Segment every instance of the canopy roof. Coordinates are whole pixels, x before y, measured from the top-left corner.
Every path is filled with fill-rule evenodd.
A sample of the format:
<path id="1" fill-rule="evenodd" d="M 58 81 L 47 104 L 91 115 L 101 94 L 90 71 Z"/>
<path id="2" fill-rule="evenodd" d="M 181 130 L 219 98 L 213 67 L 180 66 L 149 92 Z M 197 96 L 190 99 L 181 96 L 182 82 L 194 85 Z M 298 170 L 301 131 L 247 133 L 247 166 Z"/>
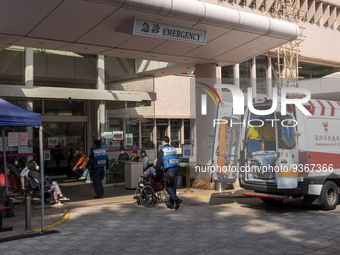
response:
<path id="1" fill-rule="evenodd" d="M 270 50 L 289 41 L 296 39 L 300 32 L 298 25 L 267 17 L 233 9 L 233 5 L 223 1 L 171 0 L 75 0 L 71 1 L 55 0 L 48 1 L 44 0 L 24 1 L 2 0 L 0 6 L 0 49 L 4 49 L 12 45 L 80 53 L 166 62 L 177 64 L 162 68 L 163 74 L 158 70 L 154 71 L 154 75 L 164 75 L 175 74 L 194 70 L 194 66 L 209 63 L 214 63 L 223 66 L 240 63 Z M 136 33 L 135 19 L 143 20 L 150 23 L 175 27 L 173 31 L 177 29 L 206 31 L 206 44 L 201 44 L 165 37 L 155 37 L 144 34 Z M 141 68 L 137 72 L 144 73 L 151 70 Z M 144 67 L 149 67 L 150 63 L 146 63 Z M 207 2 L 216 2 L 212 4 Z"/>
<path id="2" fill-rule="evenodd" d="M 0 98 L 0 126 L 41 126 L 42 122 L 42 118 L 41 114 L 36 113 L 25 109 L 16 105 L 10 103 Z"/>

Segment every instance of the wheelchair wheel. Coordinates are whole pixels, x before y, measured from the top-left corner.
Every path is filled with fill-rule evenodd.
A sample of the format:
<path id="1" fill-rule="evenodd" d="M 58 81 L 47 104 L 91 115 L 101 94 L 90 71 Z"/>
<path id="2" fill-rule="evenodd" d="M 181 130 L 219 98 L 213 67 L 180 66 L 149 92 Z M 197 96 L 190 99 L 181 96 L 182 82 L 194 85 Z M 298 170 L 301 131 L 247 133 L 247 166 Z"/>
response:
<path id="1" fill-rule="evenodd" d="M 153 189 L 149 186 L 145 186 L 141 191 L 141 204 L 145 207 L 150 207 L 155 203 L 156 199 L 155 193 Z"/>

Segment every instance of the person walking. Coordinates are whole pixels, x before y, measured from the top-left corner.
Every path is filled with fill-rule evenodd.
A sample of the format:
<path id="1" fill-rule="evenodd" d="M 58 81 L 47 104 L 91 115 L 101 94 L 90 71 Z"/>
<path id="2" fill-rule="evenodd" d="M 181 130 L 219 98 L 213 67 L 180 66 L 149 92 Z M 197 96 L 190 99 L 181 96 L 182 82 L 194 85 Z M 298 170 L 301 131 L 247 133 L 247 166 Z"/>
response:
<path id="1" fill-rule="evenodd" d="M 100 140 L 96 140 L 94 141 L 95 147 L 91 148 L 91 152 L 87 166 L 87 168 L 91 170 L 90 171 L 92 176 L 94 189 L 95 193 L 95 197 L 93 198 L 97 199 L 103 197 L 104 193 L 104 188 L 102 182 L 105 176 L 105 168 L 109 169 L 109 161 L 107 156 L 106 149 L 102 148 L 101 147 L 101 142 Z"/>
<path id="2" fill-rule="evenodd" d="M 143 172 L 147 170 L 149 167 L 149 160 L 147 155 L 145 151 L 146 150 L 141 150 L 141 156 L 139 160 L 143 167 Z"/>
<path id="3" fill-rule="evenodd" d="M 170 198 L 167 204 L 168 208 L 177 210 L 182 202 L 181 198 L 178 198 L 176 193 L 177 183 L 179 172 L 179 161 L 177 152 L 175 148 L 169 145 L 170 140 L 168 136 L 165 136 L 162 141 L 162 146 L 159 151 L 158 158 L 157 156 L 156 172 L 160 171 L 163 166 L 165 174 L 165 186 L 167 191 L 170 196 Z"/>

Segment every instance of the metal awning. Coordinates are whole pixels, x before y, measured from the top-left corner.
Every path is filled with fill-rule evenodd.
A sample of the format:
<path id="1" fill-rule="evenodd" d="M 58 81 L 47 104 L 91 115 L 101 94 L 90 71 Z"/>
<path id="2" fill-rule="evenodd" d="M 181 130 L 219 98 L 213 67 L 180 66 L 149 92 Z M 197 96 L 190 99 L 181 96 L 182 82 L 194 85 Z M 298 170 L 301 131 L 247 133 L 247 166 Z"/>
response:
<path id="1" fill-rule="evenodd" d="M 0 94 L 5 97 L 19 97 L 53 99 L 61 99 L 84 100 L 92 100 L 115 101 L 132 101 L 137 102 L 148 101 L 152 101 L 156 100 L 156 94 L 152 92 L 136 92 L 128 91 L 106 90 L 93 90 L 85 89 L 67 88 L 45 87 L 32 87 L 20 86 L 2 85 L 0 88 Z"/>
<path id="2" fill-rule="evenodd" d="M 2 0 L 0 4 L 0 50 L 12 45 L 68 51 L 72 52 L 129 58 L 161 61 L 179 64 L 184 72 L 199 64 L 214 63 L 223 66 L 242 62 L 255 56 L 268 51 L 297 37 L 300 31 L 297 25 L 263 16 L 240 11 L 232 9 L 230 3 L 220 2 L 216 5 L 201 1 L 193 0 L 77 0 L 68 1 L 58 0 L 47 1 L 43 0 L 27 1 Z M 187 31 L 202 31 L 206 33 L 205 44 L 201 44 L 167 38 L 147 36 L 146 34 L 135 33 L 134 28 L 136 18 L 142 20 L 171 27 L 177 27 Z M 172 66 L 169 70 L 173 73 L 180 71 Z"/>

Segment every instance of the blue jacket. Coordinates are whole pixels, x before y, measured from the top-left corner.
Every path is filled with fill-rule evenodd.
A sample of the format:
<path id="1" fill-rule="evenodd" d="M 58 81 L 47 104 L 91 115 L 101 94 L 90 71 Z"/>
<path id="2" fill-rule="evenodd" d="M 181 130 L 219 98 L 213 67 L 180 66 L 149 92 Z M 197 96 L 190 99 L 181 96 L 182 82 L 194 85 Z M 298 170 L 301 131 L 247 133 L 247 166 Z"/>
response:
<path id="1" fill-rule="evenodd" d="M 93 154 L 93 158 L 92 167 L 95 168 L 101 168 L 107 166 L 107 161 L 108 161 L 107 157 L 106 150 L 102 148 L 92 148 L 91 151 L 92 149 L 91 157 Z"/>
<path id="2" fill-rule="evenodd" d="M 179 167 L 179 161 L 177 152 L 175 148 L 169 145 L 166 145 L 162 147 L 161 150 L 163 153 L 163 164 L 165 169 L 171 168 L 174 167 Z"/>

